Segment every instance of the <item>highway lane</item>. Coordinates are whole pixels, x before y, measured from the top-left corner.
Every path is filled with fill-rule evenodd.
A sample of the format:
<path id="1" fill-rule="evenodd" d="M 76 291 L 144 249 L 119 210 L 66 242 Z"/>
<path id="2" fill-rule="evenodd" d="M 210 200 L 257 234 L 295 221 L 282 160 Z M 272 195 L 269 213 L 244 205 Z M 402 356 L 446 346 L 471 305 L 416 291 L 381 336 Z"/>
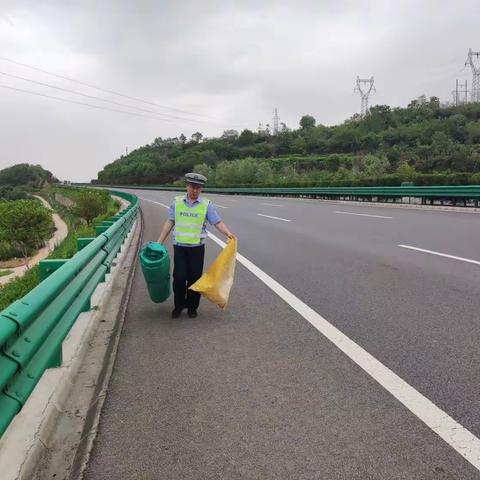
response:
<path id="1" fill-rule="evenodd" d="M 285 206 L 273 208 L 275 214 L 295 221 L 291 224 L 255 216 L 257 212 L 266 213 L 268 200 L 248 197 L 237 201 L 234 207 L 221 211 L 222 216 L 240 236 L 240 251 L 406 380 L 459 421 L 478 435 L 480 431 L 477 403 L 480 392 L 477 382 L 480 332 L 478 324 L 480 269 L 474 265 L 401 249 L 398 244 L 408 244 L 480 260 L 480 247 L 475 240 L 480 234 L 480 219 L 476 214 L 360 207 L 342 205 L 342 209 L 358 213 L 391 215 L 394 221 L 363 217 L 349 217 L 336 215 L 339 206 L 319 202 L 287 200 L 274 202 Z M 167 205 L 173 194 L 154 192 L 155 197 Z"/>
<path id="2" fill-rule="evenodd" d="M 210 196 L 219 204 L 222 217 L 240 237 L 240 251 L 246 256 L 463 425 L 478 435 L 478 388 L 476 384 L 478 369 L 478 266 L 399 248 L 397 244 L 406 243 L 461 256 L 480 258 L 479 250 L 474 241 L 480 231 L 476 215 L 338 205 L 299 200 Z M 254 369 L 256 383 L 267 372 L 288 390 L 289 382 L 277 369 L 288 371 L 293 361 L 305 383 L 294 382 L 297 389 L 303 390 L 314 382 L 319 391 L 332 393 L 331 403 L 313 411 L 303 395 L 290 400 L 292 409 L 303 409 L 315 419 L 315 428 L 298 445 L 297 459 L 288 458 L 302 474 L 290 478 L 326 478 L 307 474 L 308 467 L 329 473 L 329 478 L 442 478 L 443 472 L 454 473 L 459 478 L 478 478 L 478 473 L 470 468 L 458 455 L 333 347 L 277 298 L 260 285 L 252 292 L 252 275 L 240 268 L 227 323 L 237 333 L 241 345 L 246 324 L 253 332 L 260 328 L 256 340 L 244 351 L 262 360 Z M 326 451 L 338 453 L 338 428 L 352 436 L 351 443 L 341 440 L 344 455 L 334 455 L 329 463 L 304 461 L 309 448 L 304 441 L 319 442 L 317 436 L 329 438 Z M 142 209 L 148 211 L 147 234 L 154 239 L 166 214 L 166 210 L 153 203 L 142 201 Z M 288 401 L 281 415 L 287 432 L 295 437 L 305 420 L 298 411 L 288 419 Z M 173 193 L 138 191 L 140 197 L 169 204 Z M 222 363 L 234 378 L 246 374 L 245 368 L 226 367 L 229 357 Z M 417 447 L 400 452 L 390 442 L 401 439 L 401 448 L 410 443 Z M 334 211 L 393 217 L 391 219 L 338 214 Z M 272 334 L 275 348 L 258 354 L 262 339 L 272 346 Z M 219 313 L 204 304 L 207 315 L 217 318 Z M 289 478 L 272 474 L 271 463 L 264 478 Z M 136 310 L 143 311 L 145 298 L 136 301 Z M 287 222 L 257 215 L 258 213 L 292 220 Z M 134 296 L 141 293 L 141 283 L 137 277 Z M 323 422 L 322 414 L 335 416 L 333 422 Z M 335 398 L 341 388 L 349 398 Z M 211 422 L 217 413 L 213 407 L 208 416 Z M 273 328 L 266 340 L 265 324 Z M 275 354 L 286 349 L 286 359 Z M 317 375 L 329 380 L 319 385 Z M 365 405 L 372 407 L 373 411 L 364 412 Z M 448 464 L 439 467 L 440 458 Z M 252 314 L 246 319 L 245 309 Z M 269 441 L 263 430 L 261 437 Z M 159 308 L 166 315 L 166 306 Z"/>
<path id="3" fill-rule="evenodd" d="M 478 325 L 480 272 L 479 266 L 398 248 L 398 244 L 408 244 L 480 260 L 480 246 L 475 240 L 480 235 L 480 218 L 475 215 L 425 211 L 341 206 L 343 210 L 384 215 L 388 212 L 394 220 L 383 220 L 375 218 L 336 216 L 333 212 L 339 208 L 333 204 L 316 204 L 307 208 L 302 204 L 300 217 L 296 205 L 281 209 L 283 218 L 295 219 L 295 223 L 267 225 L 275 239 L 275 248 L 271 248 L 265 236 L 264 222 L 253 217 L 251 210 L 229 211 L 222 216 L 241 232 L 246 223 L 235 224 L 239 214 L 249 225 L 247 242 L 242 242 L 240 250 L 247 256 L 411 384 L 465 425 L 480 435 L 480 422 L 477 405 L 480 392 L 477 380 L 478 370 L 480 330 Z"/>

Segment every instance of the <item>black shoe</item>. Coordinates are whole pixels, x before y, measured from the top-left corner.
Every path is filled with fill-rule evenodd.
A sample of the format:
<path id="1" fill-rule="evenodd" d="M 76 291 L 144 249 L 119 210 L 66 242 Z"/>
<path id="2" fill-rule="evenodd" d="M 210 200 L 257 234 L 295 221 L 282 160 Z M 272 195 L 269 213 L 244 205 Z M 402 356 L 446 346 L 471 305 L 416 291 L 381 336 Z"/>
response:
<path id="1" fill-rule="evenodd" d="M 179 318 L 181 314 L 182 310 L 181 308 L 176 308 L 172 311 L 171 316 L 171 318 Z"/>
<path id="2" fill-rule="evenodd" d="M 198 314 L 196 309 L 189 309 L 188 312 L 188 317 L 191 318 L 195 318 L 199 315 Z"/>

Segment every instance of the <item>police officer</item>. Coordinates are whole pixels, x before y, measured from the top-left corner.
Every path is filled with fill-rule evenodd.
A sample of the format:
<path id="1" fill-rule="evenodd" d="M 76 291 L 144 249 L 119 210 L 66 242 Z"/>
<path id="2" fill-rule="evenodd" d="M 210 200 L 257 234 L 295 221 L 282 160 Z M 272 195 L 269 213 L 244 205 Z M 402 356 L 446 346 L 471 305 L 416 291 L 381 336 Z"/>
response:
<path id="1" fill-rule="evenodd" d="M 172 318 L 178 318 L 184 308 L 187 308 L 189 318 L 196 318 L 200 299 L 200 293 L 187 289 L 201 277 L 203 270 L 206 234 L 206 221 L 229 238 L 235 238 L 216 211 L 212 202 L 201 195 L 202 189 L 207 180 L 205 176 L 195 173 L 189 173 L 185 175 L 187 187 L 187 193 L 176 197 L 169 210 L 169 219 L 165 222 L 157 243 L 164 243 L 174 226 L 174 270 L 173 274 L 174 308 L 172 312 Z"/>

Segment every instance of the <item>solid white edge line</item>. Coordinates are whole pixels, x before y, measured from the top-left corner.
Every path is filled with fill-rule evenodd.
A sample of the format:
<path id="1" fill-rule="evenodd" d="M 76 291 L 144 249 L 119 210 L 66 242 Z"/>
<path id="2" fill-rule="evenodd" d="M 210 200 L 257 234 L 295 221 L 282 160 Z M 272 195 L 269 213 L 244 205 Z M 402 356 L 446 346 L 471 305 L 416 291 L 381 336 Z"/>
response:
<path id="1" fill-rule="evenodd" d="M 480 265 L 480 261 L 470 259 L 462 257 L 455 256 L 448 254 L 443 253 L 429 250 L 411 246 L 409 245 L 398 245 L 398 247 L 399 247 L 420 252 L 452 259 L 469 263 Z"/>
<path id="2" fill-rule="evenodd" d="M 216 207 L 221 208 L 228 209 L 229 207 L 216 204 L 213 205 Z"/>
<path id="3" fill-rule="evenodd" d="M 263 205 L 275 207 L 283 207 L 284 205 L 277 204 L 265 203 L 261 203 L 261 205 Z"/>
<path id="4" fill-rule="evenodd" d="M 266 217 L 269 218 L 279 220 L 286 222 L 291 222 L 291 220 L 278 217 L 268 215 L 257 213 L 258 216 Z"/>
<path id="5" fill-rule="evenodd" d="M 357 216 L 361 216 L 377 218 L 389 219 L 393 219 L 393 217 L 387 216 L 376 215 L 370 214 L 364 214 L 349 212 L 339 211 L 335 211 L 336 214 L 352 215 Z"/>
<path id="6" fill-rule="evenodd" d="M 400 377 L 370 354 L 275 280 L 241 254 L 237 253 L 237 260 L 321 333 L 354 362 L 375 380 L 410 411 L 478 470 L 480 470 L 480 440 L 474 435 Z M 227 244 L 208 231 L 208 236 L 220 246 L 224 248 Z"/>

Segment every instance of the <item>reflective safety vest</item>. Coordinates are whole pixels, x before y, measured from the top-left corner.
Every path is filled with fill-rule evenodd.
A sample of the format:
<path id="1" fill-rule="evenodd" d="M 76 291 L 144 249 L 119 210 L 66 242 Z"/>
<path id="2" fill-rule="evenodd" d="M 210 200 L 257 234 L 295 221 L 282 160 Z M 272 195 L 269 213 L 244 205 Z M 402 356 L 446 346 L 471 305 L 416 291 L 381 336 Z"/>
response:
<path id="1" fill-rule="evenodd" d="M 205 238 L 207 234 L 202 232 L 204 223 L 206 219 L 207 209 L 210 202 L 207 198 L 202 198 L 198 204 L 193 207 L 188 207 L 184 201 L 184 196 L 177 196 L 175 200 L 175 225 L 174 236 L 177 243 L 183 244 L 198 245 L 201 243 L 201 239 Z"/>

